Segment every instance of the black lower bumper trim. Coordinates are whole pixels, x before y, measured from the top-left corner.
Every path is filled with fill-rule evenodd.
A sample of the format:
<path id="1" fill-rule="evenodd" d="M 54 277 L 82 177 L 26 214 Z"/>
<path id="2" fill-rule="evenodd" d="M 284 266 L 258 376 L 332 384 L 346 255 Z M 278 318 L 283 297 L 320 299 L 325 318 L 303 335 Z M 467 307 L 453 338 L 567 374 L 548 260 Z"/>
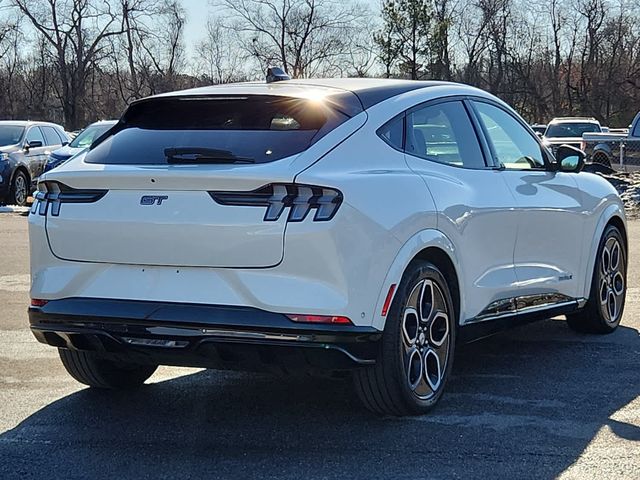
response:
<path id="1" fill-rule="evenodd" d="M 375 363 L 381 332 L 373 328 L 344 325 L 311 325 L 292 322 L 285 315 L 244 307 L 221 306 L 99 299 L 72 298 L 52 301 L 39 308 L 30 308 L 29 315 L 32 332 L 39 341 L 56 347 L 95 352 L 104 356 L 132 362 L 225 369 L 294 371 L 312 369 L 347 369 Z"/>

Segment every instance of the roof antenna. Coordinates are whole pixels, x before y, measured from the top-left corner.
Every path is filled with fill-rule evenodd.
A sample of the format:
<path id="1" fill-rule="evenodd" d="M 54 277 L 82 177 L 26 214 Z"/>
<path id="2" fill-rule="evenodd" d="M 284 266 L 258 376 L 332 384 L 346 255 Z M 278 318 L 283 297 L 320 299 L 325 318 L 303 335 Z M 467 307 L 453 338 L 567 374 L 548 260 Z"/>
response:
<path id="1" fill-rule="evenodd" d="M 280 67 L 270 67 L 267 69 L 266 82 L 269 83 L 278 82 L 280 81 L 291 80 L 291 77 Z"/>

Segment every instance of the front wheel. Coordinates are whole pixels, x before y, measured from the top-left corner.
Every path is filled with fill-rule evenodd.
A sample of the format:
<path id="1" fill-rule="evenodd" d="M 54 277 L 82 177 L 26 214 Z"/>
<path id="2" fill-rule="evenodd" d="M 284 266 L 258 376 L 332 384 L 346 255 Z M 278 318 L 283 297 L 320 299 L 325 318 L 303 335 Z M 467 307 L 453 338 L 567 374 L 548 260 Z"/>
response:
<path id="1" fill-rule="evenodd" d="M 7 203 L 19 206 L 26 206 L 27 200 L 29 193 L 29 183 L 26 175 L 22 171 L 18 170 L 15 174 L 10 188 L 9 202 Z"/>
<path id="2" fill-rule="evenodd" d="M 428 412 L 441 397 L 452 368 L 455 344 L 456 321 L 450 289 L 444 276 L 438 268 L 430 262 L 420 260 L 412 262 L 403 277 L 388 315 L 383 336 L 380 354 L 376 365 L 358 370 L 354 373 L 356 390 L 366 407 L 376 413 L 400 416 L 409 415 L 420 415 Z"/>
<path id="3" fill-rule="evenodd" d="M 103 389 L 132 389 L 140 386 L 153 374 L 157 367 L 153 365 L 141 365 L 118 362 L 104 358 L 92 352 L 77 351 L 59 348 L 59 355 L 66 370 L 75 380 L 91 387 Z"/>
<path id="4" fill-rule="evenodd" d="M 616 226 L 609 225 L 605 230 L 601 239 L 597 253 L 593 274 L 589 299 L 583 309 L 573 314 L 567 315 L 567 321 L 570 328 L 579 332 L 604 334 L 613 332 L 619 325 L 624 309 L 626 293 L 626 276 L 627 256 L 622 235 Z"/>

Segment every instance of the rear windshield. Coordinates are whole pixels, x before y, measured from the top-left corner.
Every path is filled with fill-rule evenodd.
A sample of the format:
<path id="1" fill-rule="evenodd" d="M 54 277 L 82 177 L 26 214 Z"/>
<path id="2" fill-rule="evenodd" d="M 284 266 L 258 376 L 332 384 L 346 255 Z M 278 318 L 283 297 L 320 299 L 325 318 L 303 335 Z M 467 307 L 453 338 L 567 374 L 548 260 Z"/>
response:
<path id="1" fill-rule="evenodd" d="M 549 125 L 544 135 L 546 137 L 582 137 L 583 133 L 601 132 L 601 129 L 598 124 L 592 123 L 560 123 L 558 124 Z"/>
<path id="2" fill-rule="evenodd" d="M 24 131 L 24 127 L 20 126 L 8 125 L 2 125 L 0 128 L 0 146 L 5 146 L 14 145 L 20 142 Z"/>
<path id="3" fill-rule="evenodd" d="M 158 98 L 132 105 L 110 136 L 93 146 L 85 159 L 87 163 L 110 164 L 166 164 L 171 160 L 168 152 L 177 151 L 184 153 L 193 152 L 196 159 L 198 152 L 217 152 L 216 156 L 242 159 L 242 163 L 264 163 L 284 158 L 302 152 L 324 135 L 348 119 L 348 115 L 333 107 L 330 103 L 305 99 L 273 96 L 247 96 L 243 97 L 178 97 Z"/>

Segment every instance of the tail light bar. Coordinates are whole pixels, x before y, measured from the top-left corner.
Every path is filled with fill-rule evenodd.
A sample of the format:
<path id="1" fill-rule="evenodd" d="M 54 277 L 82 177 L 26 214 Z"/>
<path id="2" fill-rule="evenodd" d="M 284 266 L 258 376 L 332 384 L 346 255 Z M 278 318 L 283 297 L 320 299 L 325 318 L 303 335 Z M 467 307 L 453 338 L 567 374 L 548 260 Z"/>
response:
<path id="1" fill-rule="evenodd" d="M 289 207 L 288 222 L 300 222 L 304 220 L 311 210 L 316 210 L 313 221 L 329 221 L 334 217 L 343 200 L 342 193 L 335 189 L 326 187 L 296 184 L 268 184 L 256 190 L 245 192 L 234 192 L 212 191 L 208 192 L 214 201 L 222 205 L 267 207 L 263 221 L 277 221 L 285 209 Z"/>
<path id="2" fill-rule="evenodd" d="M 96 189 L 77 189 L 56 181 L 46 181 L 38 183 L 38 189 L 35 195 L 35 199 L 31 211 L 32 215 L 36 213 L 45 217 L 50 207 L 50 212 L 52 216 L 58 216 L 60 212 L 61 203 L 93 203 L 105 196 L 108 190 Z"/>

